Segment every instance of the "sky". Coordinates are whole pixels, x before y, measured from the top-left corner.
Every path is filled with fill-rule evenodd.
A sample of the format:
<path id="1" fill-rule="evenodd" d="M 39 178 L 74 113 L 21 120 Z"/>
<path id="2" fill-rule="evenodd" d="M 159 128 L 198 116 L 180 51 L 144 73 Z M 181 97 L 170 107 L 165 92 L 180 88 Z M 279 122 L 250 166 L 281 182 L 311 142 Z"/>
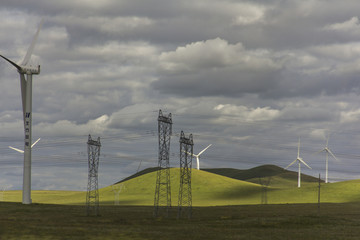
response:
<path id="1" fill-rule="evenodd" d="M 300 155 L 312 169 L 302 166 L 302 172 L 316 177 L 325 175 L 325 155 L 316 153 L 324 148 L 329 135 L 329 147 L 339 160 L 329 159 L 329 182 L 360 178 L 360 120 L 360 6 L 356 0 L 284 0 L 223 1 L 215 0 L 179 1 L 157 0 L 50 1 L 44 0 L 2 0 L 0 8 L 0 53 L 16 62 L 21 62 L 41 20 L 45 19 L 31 61 L 33 65 L 41 64 L 41 74 L 33 76 L 33 141 L 40 137 L 40 141 L 33 149 L 32 188 L 48 190 L 86 190 L 88 177 L 87 141 L 89 133 L 94 139 L 101 138 L 101 150 L 99 170 L 99 187 L 108 186 L 142 169 L 157 166 L 158 152 L 157 119 L 159 108 L 166 114 L 171 113 L 173 121 L 170 153 L 170 166 L 179 167 L 179 135 L 182 130 L 187 134 L 193 134 L 195 154 L 210 144 L 200 160 L 201 168 L 229 168 L 246 169 L 265 164 L 272 164 L 285 167 L 297 158 L 298 139 L 301 139 Z M 22 188 L 23 156 L 7 146 L 22 148 L 24 136 L 19 78 L 17 70 L 6 61 L 0 60 L 0 189 L 16 190 Z M 293 165 L 288 170 L 297 171 L 297 166 Z"/>

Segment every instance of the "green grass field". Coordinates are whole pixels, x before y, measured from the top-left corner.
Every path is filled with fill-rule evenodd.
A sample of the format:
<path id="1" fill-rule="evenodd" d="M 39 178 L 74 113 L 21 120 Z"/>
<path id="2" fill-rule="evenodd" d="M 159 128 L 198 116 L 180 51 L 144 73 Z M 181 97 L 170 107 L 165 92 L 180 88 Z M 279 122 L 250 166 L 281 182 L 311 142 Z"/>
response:
<path id="1" fill-rule="evenodd" d="M 359 188 L 360 180 L 347 181 L 335 183 L 321 184 L 321 203 L 318 209 L 318 184 L 313 177 L 304 176 L 301 188 L 297 188 L 297 174 L 282 171 L 269 176 L 260 168 L 246 172 L 241 176 L 234 170 L 229 171 L 237 177 L 247 176 L 246 181 L 223 176 L 229 173 L 227 169 L 219 175 L 206 171 L 193 170 L 192 177 L 193 203 L 193 214 L 191 219 L 183 218 L 177 219 L 177 207 L 179 184 L 179 169 L 171 169 L 172 207 L 168 217 L 163 216 L 155 219 L 153 215 L 153 207 L 156 172 L 145 172 L 121 182 L 120 205 L 114 206 L 114 193 L 111 186 L 100 189 L 100 216 L 86 216 L 85 200 L 86 192 L 76 191 L 32 191 L 33 205 L 21 205 L 21 191 L 4 191 L 3 196 L 4 201 L 0 203 L 0 239 L 157 239 L 281 239 L 358 239 L 360 232 L 360 197 Z M 261 204 L 264 196 L 264 188 L 256 182 L 268 181 L 272 177 L 267 192 L 267 204 Z"/>
<path id="2" fill-rule="evenodd" d="M 36 240 L 49 239 L 144 239 L 165 240 L 190 239 L 194 240 L 199 239 L 251 239 L 276 239 L 280 240 L 287 239 L 297 240 L 302 239 L 310 239 L 314 240 L 323 239 L 359 239 L 360 229 L 360 203 L 322 204 L 319 212 L 316 204 L 293 204 L 225 206 L 213 207 L 193 207 L 193 216 L 190 220 L 186 218 L 176 219 L 177 208 L 173 207 L 170 212 L 169 217 L 153 218 L 153 207 L 137 206 L 100 206 L 100 216 L 86 216 L 84 206 L 75 205 L 49 205 L 41 204 L 23 205 L 19 203 L 2 203 L 0 205 L 0 239 L 32 239 Z"/>

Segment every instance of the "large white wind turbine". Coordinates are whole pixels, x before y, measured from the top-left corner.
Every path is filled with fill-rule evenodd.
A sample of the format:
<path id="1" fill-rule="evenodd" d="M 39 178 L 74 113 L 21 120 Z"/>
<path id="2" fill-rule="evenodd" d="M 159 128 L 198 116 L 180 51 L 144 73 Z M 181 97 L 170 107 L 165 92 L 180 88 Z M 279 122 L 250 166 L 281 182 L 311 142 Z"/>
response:
<path id="1" fill-rule="evenodd" d="M 11 146 L 9 146 L 9 148 L 21 153 L 25 153 L 23 152 L 25 151 L 17 148 L 15 148 Z M 40 140 L 40 138 L 36 140 L 31 146 L 32 149 Z"/>
<path id="2" fill-rule="evenodd" d="M 192 154 L 192 156 L 196 157 L 197 165 L 197 169 L 200 170 L 200 163 L 199 159 L 201 154 L 207 150 L 212 144 L 209 145 L 197 154 Z M 190 154 L 192 153 L 187 153 Z"/>
<path id="3" fill-rule="evenodd" d="M 299 189 L 301 185 L 301 163 L 308 167 L 310 169 L 312 168 L 307 164 L 305 162 L 301 157 L 300 159 L 300 139 L 299 137 L 298 147 L 298 151 L 297 158 L 284 169 L 287 169 L 288 168 L 296 162 L 298 162 L 298 185 Z"/>
<path id="4" fill-rule="evenodd" d="M 34 66 L 30 65 L 30 59 L 34 49 L 43 21 L 43 19 L 39 25 L 38 29 L 26 54 L 22 62 L 18 64 L 7 58 L 0 54 L 0 56 L 14 66 L 17 70 L 20 76 L 21 91 L 22 101 L 23 114 L 24 126 L 24 159 L 23 182 L 23 189 L 22 204 L 31 204 L 31 166 L 32 124 L 32 75 L 38 75 L 40 72 L 40 65 Z"/>
<path id="5" fill-rule="evenodd" d="M 339 161 L 338 160 L 328 147 L 328 143 L 330 135 L 329 135 L 326 141 L 326 145 L 324 149 L 323 149 L 316 153 L 326 152 L 326 166 L 325 179 L 325 183 L 328 183 L 328 161 L 329 153 L 335 160 Z"/>

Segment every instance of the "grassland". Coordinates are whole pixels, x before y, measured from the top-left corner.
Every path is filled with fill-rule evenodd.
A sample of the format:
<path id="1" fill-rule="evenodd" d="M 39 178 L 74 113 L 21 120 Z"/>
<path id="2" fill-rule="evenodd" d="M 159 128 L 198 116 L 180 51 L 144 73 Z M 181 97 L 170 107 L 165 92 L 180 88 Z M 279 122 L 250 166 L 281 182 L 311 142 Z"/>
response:
<path id="1" fill-rule="evenodd" d="M 168 217 L 163 216 L 155 219 L 153 215 L 153 202 L 156 172 L 145 172 L 117 184 L 122 184 L 119 206 L 114 206 L 114 193 L 111 186 L 100 189 L 100 216 L 86 216 L 85 205 L 85 192 L 75 191 L 32 191 L 33 205 L 21 205 L 21 191 L 4 191 L 4 202 L 0 202 L 0 239 L 157 239 L 280 239 L 358 239 L 360 232 L 360 205 L 359 180 L 348 181 L 321 185 L 321 205 L 318 209 L 318 184 L 313 178 L 304 176 L 301 189 L 296 187 L 296 175 L 284 171 L 270 175 L 261 175 L 268 172 L 261 169 L 252 169 L 253 175 L 245 171 L 246 181 L 204 171 L 194 170 L 192 176 L 193 202 L 193 215 L 191 219 L 183 218 L 177 219 L 177 207 L 171 209 Z M 172 206 L 177 206 L 179 182 L 178 169 L 171 169 Z M 264 199 L 264 188 L 256 182 L 271 180 L 266 192 L 267 204 L 260 204 Z M 238 172 L 230 171 L 238 177 Z M 228 174 L 224 170 L 221 174 Z"/>
<path id="2" fill-rule="evenodd" d="M 47 239 L 146 239 L 160 240 L 165 239 L 251 239 L 290 239 L 294 240 L 303 239 L 310 239 L 314 240 L 321 239 L 358 239 L 360 234 L 360 204 L 356 203 L 336 204 L 322 204 L 319 212 L 316 204 L 253 205 L 206 207 L 194 207 L 192 219 L 182 218 L 176 219 L 177 207 L 172 209 L 168 218 L 153 218 L 152 213 L 154 208 L 141 206 L 101 206 L 100 210 L 101 216 L 85 216 L 85 207 L 77 205 L 47 205 L 43 204 L 23 205 L 19 203 L 2 203 L 0 205 L 0 239 L 34 239 L 38 240 Z"/>
<path id="3" fill-rule="evenodd" d="M 245 205 L 260 204 L 264 201 L 265 188 L 255 182 L 261 179 L 250 175 L 248 181 L 244 181 L 215 174 L 205 171 L 193 170 L 192 178 L 193 206 L 206 206 Z M 314 182 L 314 178 L 308 178 L 304 177 L 301 188 L 297 188 L 297 176 L 287 172 L 280 172 L 279 174 L 271 176 L 270 184 L 266 191 L 267 204 L 308 203 L 318 203 L 318 183 Z M 119 196 L 120 205 L 143 206 L 152 206 L 154 199 L 156 172 L 150 172 L 117 184 L 123 186 Z M 321 184 L 321 202 L 334 203 L 356 202 L 360 201 L 360 194 L 358 192 L 360 180 L 349 181 L 325 184 Z M 85 200 L 85 192 L 71 191 L 32 191 L 32 198 L 34 203 L 51 204 L 69 204 L 73 205 L 84 204 Z M 177 205 L 179 186 L 179 169 L 171 169 L 171 179 L 172 205 Z M 114 205 L 115 194 L 111 185 L 99 190 L 100 198 L 101 205 Z M 21 202 L 21 191 L 4 191 L 4 200 L 10 202 Z M 263 176 L 263 181 L 270 180 L 269 176 Z"/>

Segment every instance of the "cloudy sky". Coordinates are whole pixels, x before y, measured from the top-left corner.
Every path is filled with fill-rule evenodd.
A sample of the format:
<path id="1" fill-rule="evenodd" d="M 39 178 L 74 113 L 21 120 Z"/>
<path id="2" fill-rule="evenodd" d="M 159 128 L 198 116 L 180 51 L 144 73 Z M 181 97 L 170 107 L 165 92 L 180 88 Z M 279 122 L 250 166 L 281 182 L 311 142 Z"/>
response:
<path id="1" fill-rule="evenodd" d="M 199 152 L 209 144 L 214 144 L 204 154 L 200 165 L 205 168 L 228 167 L 245 169 L 264 164 L 275 164 L 284 168 L 296 158 L 298 138 L 301 138 L 301 156 L 313 169 L 304 170 L 306 174 L 324 176 L 325 155 L 313 154 L 325 147 L 326 137 L 330 134 L 329 146 L 340 161 L 330 160 L 329 175 L 331 181 L 360 178 L 360 95 L 360 7 L 357 1 L 316 0 L 281 0 L 234 1 L 207 0 L 187 1 L 150 0 L 58 1 L 36 0 L 2 0 L 0 8 L 0 53 L 20 63 L 42 18 L 44 22 L 32 59 L 32 64 L 41 64 L 41 74 L 33 78 L 33 139 L 42 138 L 33 150 L 32 189 L 52 189 L 85 190 L 87 183 L 87 136 L 100 137 L 102 144 L 99 171 L 99 187 L 107 186 L 141 169 L 157 166 L 157 117 L 159 109 L 173 116 L 173 133 L 171 145 L 171 166 L 179 167 L 179 134 L 181 130 L 194 135 L 194 152 Z M 22 108 L 18 73 L 9 63 L 0 60 L 0 154 L 0 188 L 22 189 L 22 155 L 9 149 L 9 145 L 22 148 L 23 142 Z M 289 169 L 296 171 L 296 165 Z"/>

